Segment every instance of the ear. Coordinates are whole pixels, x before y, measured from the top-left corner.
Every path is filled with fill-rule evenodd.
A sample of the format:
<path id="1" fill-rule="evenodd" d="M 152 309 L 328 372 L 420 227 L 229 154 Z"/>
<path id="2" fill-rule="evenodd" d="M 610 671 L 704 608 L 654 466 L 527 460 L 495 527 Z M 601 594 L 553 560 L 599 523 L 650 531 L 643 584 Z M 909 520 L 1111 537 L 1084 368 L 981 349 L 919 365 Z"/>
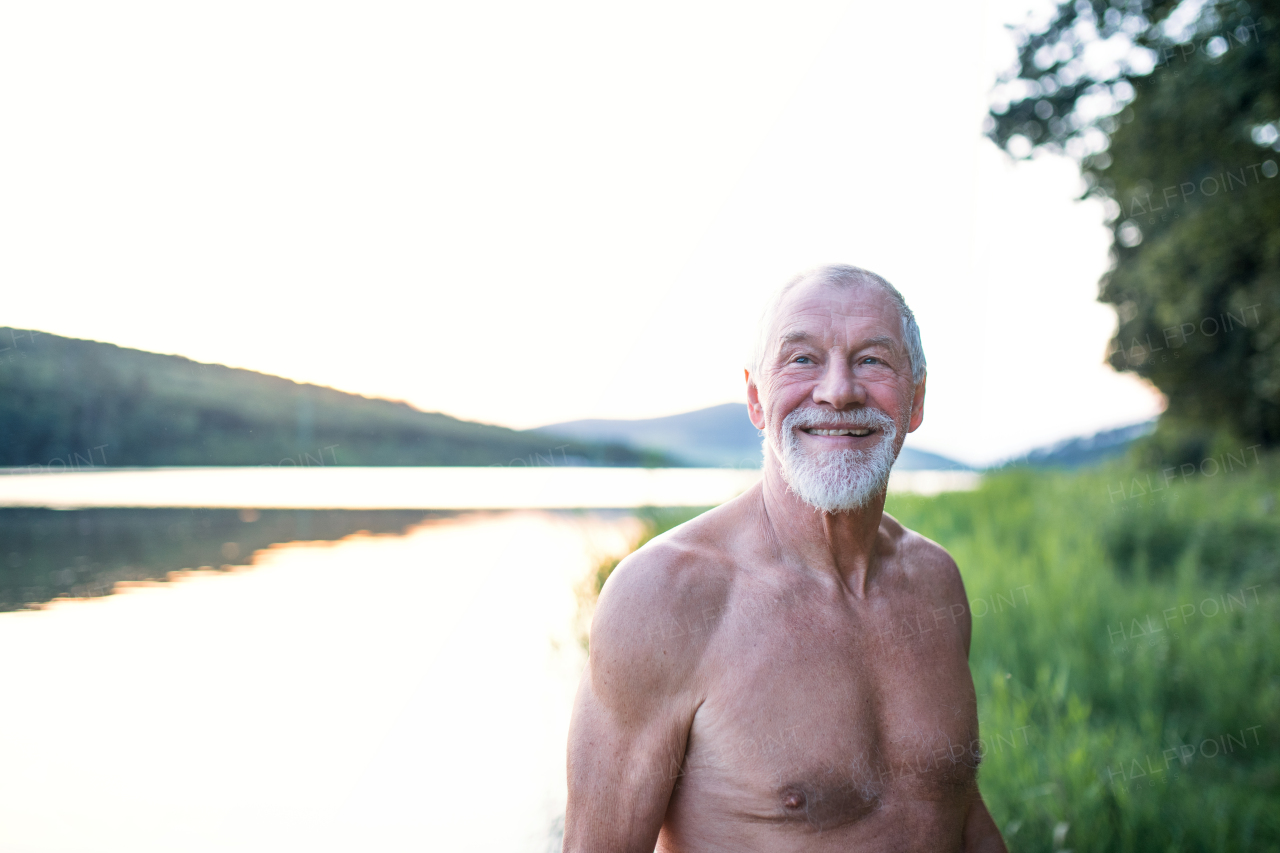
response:
<path id="1" fill-rule="evenodd" d="M 765 426 L 765 420 L 762 405 L 759 398 L 759 390 L 754 381 L 749 370 L 744 370 L 744 375 L 747 385 L 748 414 L 753 425 L 759 430 L 763 430 Z"/>
<path id="2" fill-rule="evenodd" d="M 913 432 L 920 427 L 924 418 L 924 406 L 927 375 L 915 389 L 912 405 L 911 416 L 908 432 Z"/>

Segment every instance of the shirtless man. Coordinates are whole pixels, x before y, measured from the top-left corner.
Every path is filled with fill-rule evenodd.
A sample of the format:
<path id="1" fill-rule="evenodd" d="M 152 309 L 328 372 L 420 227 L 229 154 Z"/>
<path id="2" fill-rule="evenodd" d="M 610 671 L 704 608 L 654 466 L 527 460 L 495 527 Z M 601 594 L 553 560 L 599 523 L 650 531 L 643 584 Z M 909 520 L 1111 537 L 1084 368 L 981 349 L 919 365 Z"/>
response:
<path id="1" fill-rule="evenodd" d="M 925 363 L 914 318 L 897 291 L 876 275 L 853 267 L 825 267 L 799 277 L 782 289 L 764 315 L 752 365 L 746 373 L 750 418 L 765 435 L 762 481 L 739 497 L 656 539 L 623 561 L 604 588 L 591 629 L 590 659 L 578 693 L 570 733 L 564 850 L 568 853 L 672 853 L 773 851 L 1005 851 L 1003 840 L 977 789 L 978 739 L 975 693 L 967 662 L 972 622 L 958 567 L 945 550 L 882 513 L 889 471 L 906 436 L 923 422 Z"/>

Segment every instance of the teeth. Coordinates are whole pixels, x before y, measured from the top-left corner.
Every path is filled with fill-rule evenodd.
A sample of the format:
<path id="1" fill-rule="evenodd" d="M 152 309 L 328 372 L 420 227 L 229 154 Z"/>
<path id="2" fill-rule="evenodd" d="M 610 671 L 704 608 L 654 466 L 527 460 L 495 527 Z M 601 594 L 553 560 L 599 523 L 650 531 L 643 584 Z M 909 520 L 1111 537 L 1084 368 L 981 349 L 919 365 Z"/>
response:
<path id="1" fill-rule="evenodd" d="M 860 437 L 870 435 L 871 429 L 834 429 L 830 430 L 816 429 L 808 429 L 809 434 L 824 436 L 843 436 L 847 435 Z"/>

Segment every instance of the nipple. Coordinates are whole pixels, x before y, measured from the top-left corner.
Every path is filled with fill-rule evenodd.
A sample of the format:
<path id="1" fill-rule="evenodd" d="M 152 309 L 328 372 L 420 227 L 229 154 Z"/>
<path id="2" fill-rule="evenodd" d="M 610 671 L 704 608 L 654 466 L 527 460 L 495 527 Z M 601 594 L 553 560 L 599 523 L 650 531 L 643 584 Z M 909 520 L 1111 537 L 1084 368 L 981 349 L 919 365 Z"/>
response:
<path id="1" fill-rule="evenodd" d="M 783 793 L 783 807 L 789 810 L 803 810 L 806 804 L 806 797 L 802 791 L 795 790 L 791 790 Z"/>

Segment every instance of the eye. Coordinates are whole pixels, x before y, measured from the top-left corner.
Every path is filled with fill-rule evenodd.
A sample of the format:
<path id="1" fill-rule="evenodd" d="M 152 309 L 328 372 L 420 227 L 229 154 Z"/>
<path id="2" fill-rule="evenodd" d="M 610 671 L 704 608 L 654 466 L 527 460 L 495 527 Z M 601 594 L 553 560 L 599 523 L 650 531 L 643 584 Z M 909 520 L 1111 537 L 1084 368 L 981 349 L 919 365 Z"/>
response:
<path id="1" fill-rule="evenodd" d="M 876 357 L 869 356 L 863 358 L 860 363 L 864 364 L 873 363 L 877 364 L 882 363 L 881 360 Z"/>
<path id="2" fill-rule="evenodd" d="M 809 356 L 797 356 L 793 361 L 795 363 L 801 363 L 808 364 L 813 363 Z"/>

